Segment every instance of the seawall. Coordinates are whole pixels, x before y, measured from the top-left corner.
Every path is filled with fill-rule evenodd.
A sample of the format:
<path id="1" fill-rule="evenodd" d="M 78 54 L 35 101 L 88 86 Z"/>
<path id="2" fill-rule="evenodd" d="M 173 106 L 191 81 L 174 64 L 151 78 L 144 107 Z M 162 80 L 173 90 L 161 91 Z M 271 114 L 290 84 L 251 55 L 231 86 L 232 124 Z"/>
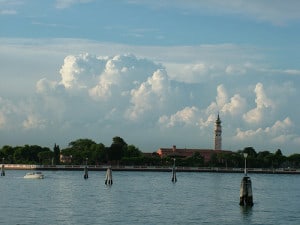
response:
<path id="1" fill-rule="evenodd" d="M 85 165 L 37 165 L 15 164 L 4 164 L 5 170 L 62 170 L 77 171 L 84 170 Z M 208 167 L 176 167 L 176 172 L 203 172 L 226 173 L 244 173 L 244 168 L 230 168 Z M 113 171 L 140 171 L 163 172 L 172 172 L 172 167 L 148 166 L 111 166 Z M 283 168 L 275 169 L 247 168 L 248 173 L 275 174 L 300 174 L 300 169 Z M 106 171 L 109 165 L 87 165 L 89 171 Z"/>

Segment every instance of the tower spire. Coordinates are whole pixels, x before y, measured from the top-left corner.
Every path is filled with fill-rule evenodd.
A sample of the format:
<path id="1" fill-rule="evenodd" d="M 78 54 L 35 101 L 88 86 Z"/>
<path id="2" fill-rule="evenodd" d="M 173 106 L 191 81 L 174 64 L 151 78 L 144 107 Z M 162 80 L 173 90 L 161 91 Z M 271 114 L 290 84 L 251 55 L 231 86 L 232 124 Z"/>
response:
<path id="1" fill-rule="evenodd" d="M 215 150 L 221 150 L 222 148 L 222 129 L 220 117 L 218 112 L 217 120 L 215 122 Z"/>

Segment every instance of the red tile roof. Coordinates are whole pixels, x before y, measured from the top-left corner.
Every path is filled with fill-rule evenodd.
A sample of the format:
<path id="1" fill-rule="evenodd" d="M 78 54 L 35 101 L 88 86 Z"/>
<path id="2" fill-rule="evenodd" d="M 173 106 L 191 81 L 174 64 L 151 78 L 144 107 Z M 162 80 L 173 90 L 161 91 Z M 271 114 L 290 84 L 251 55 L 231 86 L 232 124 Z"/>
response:
<path id="1" fill-rule="evenodd" d="M 157 150 L 157 152 L 160 156 L 162 158 L 168 156 L 186 157 L 190 157 L 194 155 L 197 152 L 201 154 L 204 158 L 205 163 L 206 162 L 210 160 L 212 154 L 220 153 L 224 152 L 225 153 L 231 153 L 231 151 L 226 150 L 222 150 L 204 149 L 191 149 L 183 148 L 185 149 L 177 148 L 174 146 L 171 148 L 161 148 Z"/>

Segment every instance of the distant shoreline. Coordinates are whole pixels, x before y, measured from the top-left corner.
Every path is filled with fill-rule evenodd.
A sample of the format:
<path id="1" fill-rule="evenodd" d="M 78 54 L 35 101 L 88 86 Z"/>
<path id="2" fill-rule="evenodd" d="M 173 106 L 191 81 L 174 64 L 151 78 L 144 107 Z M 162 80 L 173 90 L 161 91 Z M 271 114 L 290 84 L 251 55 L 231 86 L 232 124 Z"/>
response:
<path id="1" fill-rule="evenodd" d="M 15 164 L 4 164 L 5 171 L 6 170 L 54 170 L 77 171 L 84 170 L 85 165 L 37 165 Z M 202 172 L 225 173 L 244 173 L 244 168 L 230 168 L 208 167 L 176 167 L 176 172 Z M 113 171 L 138 171 L 161 172 L 171 172 L 173 167 L 149 166 L 111 166 Z M 248 173 L 269 174 L 300 174 L 300 169 L 291 169 L 286 168 L 272 169 L 248 168 L 247 171 Z M 89 171 L 106 171 L 109 165 L 87 165 Z"/>

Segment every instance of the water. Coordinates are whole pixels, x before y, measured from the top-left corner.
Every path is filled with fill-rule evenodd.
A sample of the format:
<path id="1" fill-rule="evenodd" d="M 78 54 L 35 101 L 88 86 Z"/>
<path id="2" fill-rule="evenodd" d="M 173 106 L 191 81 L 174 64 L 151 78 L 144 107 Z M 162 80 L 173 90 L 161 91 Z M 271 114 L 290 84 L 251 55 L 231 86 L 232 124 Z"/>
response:
<path id="1" fill-rule="evenodd" d="M 239 206 L 239 188 L 243 174 L 209 173 L 177 173 L 178 182 L 174 184 L 171 181 L 171 172 L 113 172 L 114 183 L 111 187 L 105 186 L 105 172 L 99 171 L 90 171 L 88 180 L 83 180 L 83 171 L 44 171 L 45 180 L 27 180 L 22 178 L 27 171 L 6 171 L 6 177 L 0 177 L 0 224 L 10 225 L 17 224 L 23 225 L 28 224 L 70 224 L 74 225 L 81 224 L 126 224 L 130 225 L 151 224 L 181 224 L 214 224 L 218 225 L 229 224 L 286 224 L 300 224 L 300 175 L 251 174 L 254 202 L 253 208 L 244 208 Z"/>

